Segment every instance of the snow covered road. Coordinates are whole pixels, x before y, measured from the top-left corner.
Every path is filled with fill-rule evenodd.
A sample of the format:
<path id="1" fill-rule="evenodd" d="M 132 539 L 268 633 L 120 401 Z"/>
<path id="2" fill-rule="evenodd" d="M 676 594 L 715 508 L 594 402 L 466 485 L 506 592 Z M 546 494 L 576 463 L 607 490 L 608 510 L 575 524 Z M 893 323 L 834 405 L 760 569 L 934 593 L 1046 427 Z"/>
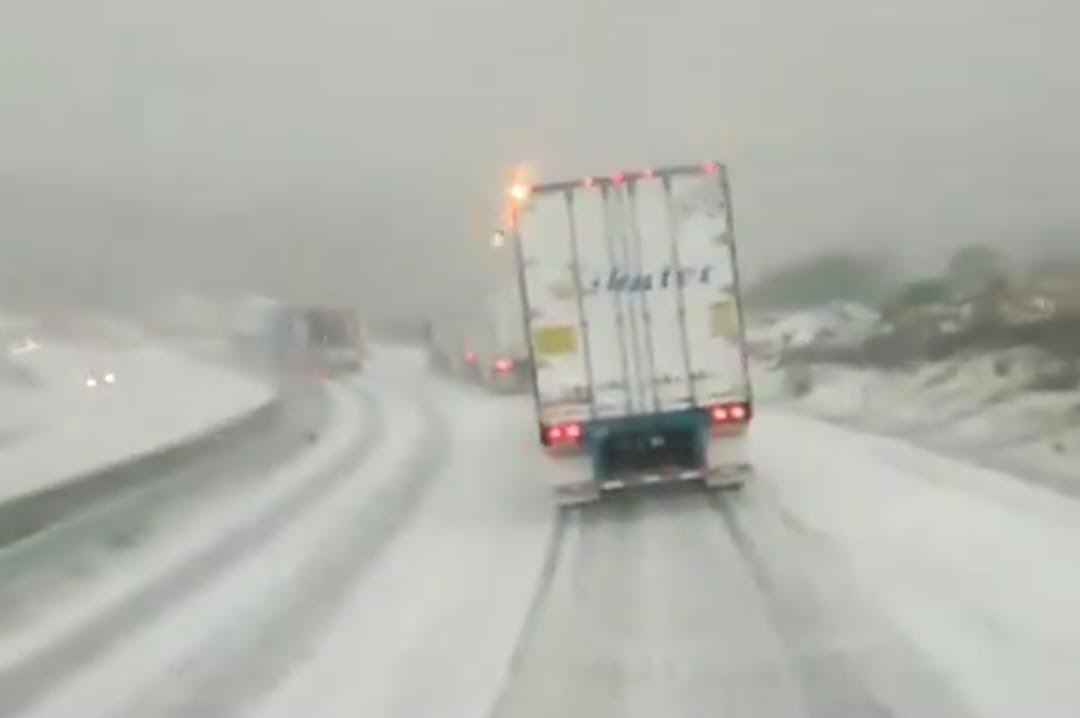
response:
<path id="1" fill-rule="evenodd" d="M 1080 597 L 1080 576 L 1072 566 L 1080 550 L 1080 506 L 1076 500 L 1014 477 L 928 452 L 898 440 L 862 435 L 811 420 L 780 415 L 764 417 L 758 437 L 783 438 L 784 453 L 759 451 L 759 461 L 775 504 L 792 522 L 843 553 L 864 592 L 864 601 L 911 643 L 940 674 L 947 677 L 975 716 L 1076 715 L 1080 710 L 1080 687 L 1074 678 L 1080 661 L 1080 626 L 1073 616 Z"/>
<path id="2" fill-rule="evenodd" d="M 711 494 L 692 486 L 617 495 L 602 505 L 556 512 L 545 480 L 548 468 L 537 456 L 527 400 L 489 396 L 430 377 L 410 351 L 383 349 L 369 374 L 334 391 L 334 420 L 320 441 L 295 460 L 178 520 L 172 532 L 127 553 L 111 572 L 87 578 L 81 590 L 51 597 L 28 623 L 0 628 L 0 714 L 15 716 L 371 716 L 375 718 L 486 718 L 658 716 L 905 716 L 1012 717 L 1080 713 L 1080 631 L 1071 616 L 1080 598 L 1080 581 L 1069 560 L 1080 553 L 1080 507 L 1073 501 L 1001 475 L 889 440 L 782 413 L 762 412 L 752 439 L 759 475 L 743 492 Z"/>
<path id="3" fill-rule="evenodd" d="M 517 716 L 839 716 L 920 715 L 968 716 L 945 679 L 927 666 L 910 644 L 860 598 L 860 589 L 838 552 L 792 528 L 754 486 L 744 498 L 726 494 L 711 499 L 692 487 L 621 498 L 595 512 L 571 515 L 560 565 L 525 645 L 518 679 L 509 684 L 496 717 Z"/>
<path id="4" fill-rule="evenodd" d="M 1080 705 L 1074 670 L 1080 660 L 1080 630 L 1072 617 L 1080 582 L 1070 565 L 1080 548 L 1080 509 L 1070 500 L 1032 488 L 1016 479 L 922 451 L 900 442 L 861 435 L 810 420 L 765 412 L 756 428 L 754 453 L 760 476 L 740 495 L 720 495 L 708 500 L 690 489 L 653 496 L 629 496 L 569 519 L 569 536 L 538 616 L 530 629 L 515 680 L 509 684 L 496 716 L 868 716 L 982 716 L 1075 715 Z"/>

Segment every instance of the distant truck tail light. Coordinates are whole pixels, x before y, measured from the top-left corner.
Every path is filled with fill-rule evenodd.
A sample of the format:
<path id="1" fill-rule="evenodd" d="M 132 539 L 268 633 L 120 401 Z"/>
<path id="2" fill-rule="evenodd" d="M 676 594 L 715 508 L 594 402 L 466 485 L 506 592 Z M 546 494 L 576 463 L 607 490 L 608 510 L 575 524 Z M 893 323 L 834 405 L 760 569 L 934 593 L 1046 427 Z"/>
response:
<path id="1" fill-rule="evenodd" d="M 513 368 L 513 361 L 508 358 L 501 358 L 496 359 L 494 363 L 494 368 L 497 373 L 509 373 Z"/>
<path id="2" fill-rule="evenodd" d="M 721 426 L 748 423 L 752 417 L 750 405 L 746 403 L 726 403 L 713 406 L 709 411 L 711 424 Z"/>
<path id="3" fill-rule="evenodd" d="M 579 443 L 583 434 L 582 425 L 575 423 L 546 426 L 541 425 L 540 430 L 542 444 L 547 447 L 562 445 L 571 445 Z"/>
<path id="4" fill-rule="evenodd" d="M 475 353 L 471 351 L 467 351 L 465 354 L 465 360 L 467 364 L 475 364 L 477 361 L 477 357 Z"/>

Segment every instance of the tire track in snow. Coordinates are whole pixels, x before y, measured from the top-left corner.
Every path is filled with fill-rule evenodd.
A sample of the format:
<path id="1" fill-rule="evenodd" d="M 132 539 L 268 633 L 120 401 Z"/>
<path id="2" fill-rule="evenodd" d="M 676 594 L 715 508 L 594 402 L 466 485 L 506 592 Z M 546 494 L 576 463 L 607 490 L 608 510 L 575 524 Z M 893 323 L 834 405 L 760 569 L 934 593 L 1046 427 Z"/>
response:
<path id="1" fill-rule="evenodd" d="M 537 631 L 541 616 L 558 571 L 565 548 L 566 536 L 569 532 L 578 530 L 581 517 L 581 508 L 560 509 L 553 528 L 546 551 L 537 588 L 531 600 L 508 663 L 506 672 L 492 705 L 484 718 L 496 718 L 501 714 L 503 704 L 508 700 L 508 692 L 513 678 L 524 668 L 530 637 Z"/>
<path id="2" fill-rule="evenodd" d="M 710 502 L 758 588 L 764 608 L 779 640 L 785 644 L 791 672 L 799 685 L 806 715 L 812 718 L 843 716 L 892 717 L 934 715 L 962 718 L 973 715 L 949 685 L 886 621 L 872 610 L 870 600 L 862 593 L 842 555 L 821 536 L 805 527 L 768 496 L 767 484 L 759 480 L 738 497 L 711 497 Z"/>
<path id="3" fill-rule="evenodd" d="M 602 638 L 612 624 L 620 621 L 633 594 L 633 576 L 617 548 L 632 550 L 633 506 L 617 505 L 603 505 L 562 509 L 560 541 L 553 553 L 551 572 L 540 586 L 513 662 L 512 670 L 490 718 L 529 718 L 552 715 L 605 717 L 628 714 L 630 702 L 620 678 L 618 661 L 604 661 Z M 617 601 L 605 600 L 620 595 Z"/>
<path id="4" fill-rule="evenodd" d="M 447 427 L 454 447 L 440 477 L 402 530 L 373 563 L 319 643 L 302 664 L 252 708 L 248 715 L 270 718 L 292 718 L 316 711 L 320 716 L 344 718 L 355 716 L 445 716 L 449 718 L 479 718 L 489 713 L 508 668 L 550 556 L 558 514 L 550 498 L 544 470 L 531 450 L 529 414 L 525 400 L 486 396 L 434 379 L 422 382 L 422 392 L 458 420 Z"/>
<path id="5" fill-rule="evenodd" d="M 359 506 L 320 543 L 321 549 L 291 582 L 297 589 L 247 625 L 241 626 L 224 646 L 216 637 L 189 654 L 164 676 L 162 683 L 140 693 L 116 716 L 120 718 L 237 716 L 247 714 L 260 698 L 281 683 L 330 626 L 357 585 L 378 556 L 404 526 L 436 480 L 450 450 L 448 433 L 439 427 L 447 421 L 435 407 L 421 400 L 423 442 L 394 474 L 394 479 L 379 486 L 370 502 Z"/>
<path id="6" fill-rule="evenodd" d="M 566 524 L 519 641 L 509 673 L 490 718 L 539 718 L 555 715 L 595 718 L 667 715 L 710 715 L 789 718 L 877 717 L 940 715 L 962 718 L 973 715 L 946 680 L 863 598 L 841 555 L 820 536 L 806 530 L 771 501 L 767 489 L 754 482 L 740 493 L 724 492 L 704 496 L 696 487 L 634 492 L 563 515 Z"/>
<path id="7" fill-rule="evenodd" d="M 150 622 L 169 606 L 194 593 L 222 574 L 232 565 L 259 549 L 263 542 L 296 520 L 323 495 L 348 477 L 350 468 L 359 464 L 382 439 L 382 405 L 367 391 L 356 391 L 365 411 L 367 430 L 359 434 L 349 449 L 328 467 L 304 481 L 265 511 L 215 543 L 185 560 L 176 570 L 145 586 L 92 621 L 0 674 L 0 715 L 13 716 L 27 712 L 48 696 L 56 685 L 63 682 L 109 649 L 121 643 L 129 633 Z"/>
<path id="8" fill-rule="evenodd" d="M 802 715 L 800 699 L 789 678 L 782 647 L 762 614 L 757 591 L 731 542 L 718 529 L 716 518 L 698 486 L 688 486 L 614 494 L 599 504 L 583 507 L 569 525 L 554 574 L 519 648 L 519 656 L 491 718 L 548 718 L 553 715 L 595 718 L 719 715 L 792 718 Z"/>

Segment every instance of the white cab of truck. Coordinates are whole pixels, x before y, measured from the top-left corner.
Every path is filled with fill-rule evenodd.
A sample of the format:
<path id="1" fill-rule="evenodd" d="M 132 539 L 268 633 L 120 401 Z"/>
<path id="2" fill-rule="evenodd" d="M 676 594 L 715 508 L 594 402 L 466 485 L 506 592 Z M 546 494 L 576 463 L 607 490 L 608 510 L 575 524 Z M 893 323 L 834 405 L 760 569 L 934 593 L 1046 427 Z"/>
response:
<path id="1" fill-rule="evenodd" d="M 616 174 L 514 189 L 512 242 L 516 255 L 532 369 L 538 440 L 556 461 L 556 488 L 561 504 L 595 500 L 603 491 L 666 481 L 701 480 L 710 486 L 739 487 L 751 470 L 745 446 L 753 411 L 727 168 L 717 162 Z"/>

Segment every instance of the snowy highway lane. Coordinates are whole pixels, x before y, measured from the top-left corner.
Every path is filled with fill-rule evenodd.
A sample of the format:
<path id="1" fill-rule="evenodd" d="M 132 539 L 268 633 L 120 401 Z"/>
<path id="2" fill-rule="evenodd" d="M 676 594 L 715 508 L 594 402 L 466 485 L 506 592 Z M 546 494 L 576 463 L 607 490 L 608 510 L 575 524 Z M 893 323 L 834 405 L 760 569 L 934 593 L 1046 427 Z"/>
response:
<path id="1" fill-rule="evenodd" d="M 927 666 L 910 644 L 860 599 L 860 590 L 840 555 L 789 526 L 753 487 L 741 498 L 731 494 L 708 497 L 694 487 L 619 498 L 596 510 L 570 515 L 562 557 L 522 651 L 518 680 L 510 684 L 494 716 L 693 716 L 704 715 L 757 717 L 938 715 L 968 716 L 945 679 Z"/>
<path id="2" fill-rule="evenodd" d="M 260 715 L 307 693 L 326 665 L 316 658 L 336 649 L 335 638 L 362 624 L 363 639 L 348 646 L 352 660 L 385 664 L 388 645 L 411 651 L 413 664 L 427 656 L 431 635 L 411 632 L 417 619 L 456 643 L 499 614 L 477 600 L 476 588 L 510 584 L 514 568 L 502 564 L 518 545 L 520 598 L 506 603 L 501 621 L 492 624 L 502 639 L 473 678 L 475 703 L 483 705 L 499 682 L 490 676 L 504 665 L 534 585 L 528 553 L 541 561 L 553 513 L 540 477 L 523 475 L 520 464 L 528 433 L 506 451 L 507 462 L 493 462 L 487 443 L 514 435 L 506 420 L 526 420 L 518 405 L 490 405 L 487 399 L 428 381 L 411 352 L 388 352 L 365 377 L 338 387 L 333 394 L 332 418 L 319 443 L 289 463 L 177 522 L 171 540 L 157 540 L 130 552 L 116 566 L 82 585 L 76 580 L 25 623 L 9 627 L 0 641 L 0 715 L 53 716 Z M 346 699 L 383 697 L 392 704 L 413 692 L 403 665 L 392 664 L 399 676 L 392 695 L 356 692 L 355 669 L 334 687 Z M 316 714 L 329 714 L 332 690 L 317 701 Z M 461 683 L 444 683 L 448 700 L 458 700 Z M 446 673 L 440 659 L 426 664 L 428 674 Z M 494 480 L 503 481 L 506 491 L 491 491 Z M 451 420 L 449 410 L 468 414 Z"/>
<path id="3" fill-rule="evenodd" d="M 1080 714 L 1080 631 L 1072 617 L 1080 595 L 1080 579 L 1069 562 L 1080 553 L 1080 509 L 1075 502 L 1007 477 L 886 439 L 765 410 L 754 428 L 753 453 L 760 474 L 741 492 L 713 493 L 691 486 L 614 495 L 603 504 L 560 512 L 553 507 L 548 466 L 536 451 L 527 399 L 490 396 L 431 377 L 411 351 L 384 349 L 370 372 L 335 393 L 337 419 L 300 462 L 308 468 L 277 472 L 190 517 L 190 529 L 121 566 L 110 579 L 94 578 L 79 595 L 49 600 L 49 622 L 37 620 L 0 640 L 0 714 L 16 716 L 199 716 L 467 718 L 719 716 L 790 717 L 933 716 L 995 718 Z"/>
<path id="4" fill-rule="evenodd" d="M 862 435 L 816 421 L 764 411 L 755 428 L 753 453 L 759 476 L 740 493 L 705 494 L 690 487 L 619 497 L 608 504 L 568 513 L 565 540 L 521 646 L 513 680 L 506 685 L 494 718 L 541 716 L 941 716 L 1015 718 L 1032 715 L 1077 715 L 1080 706 L 1075 669 L 1080 663 L 1080 633 L 1073 609 L 1080 597 L 1080 577 L 1070 566 L 1080 551 L 1080 509 L 1074 502 L 1017 480 L 887 439 Z"/>

